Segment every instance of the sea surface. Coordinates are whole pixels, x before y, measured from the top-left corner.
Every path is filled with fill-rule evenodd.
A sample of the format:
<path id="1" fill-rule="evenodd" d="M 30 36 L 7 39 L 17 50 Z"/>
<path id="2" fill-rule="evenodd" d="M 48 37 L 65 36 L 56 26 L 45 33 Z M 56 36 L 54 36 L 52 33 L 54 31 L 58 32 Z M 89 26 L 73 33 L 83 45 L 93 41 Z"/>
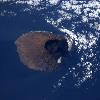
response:
<path id="1" fill-rule="evenodd" d="M 45 0 L 0 0 L 0 100 L 100 100 L 100 0 Z M 25 33 L 29 32 L 32 31 L 46 31 L 51 32 L 55 34 L 61 34 L 65 35 L 65 39 L 69 35 L 74 42 L 71 54 L 71 57 L 67 57 L 64 61 L 65 63 L 57 69 L 51 72 L 43 72 L 31 70 L 21 63 L 18 55 L 16 49 L 15 40 L 20 36 Z"/>

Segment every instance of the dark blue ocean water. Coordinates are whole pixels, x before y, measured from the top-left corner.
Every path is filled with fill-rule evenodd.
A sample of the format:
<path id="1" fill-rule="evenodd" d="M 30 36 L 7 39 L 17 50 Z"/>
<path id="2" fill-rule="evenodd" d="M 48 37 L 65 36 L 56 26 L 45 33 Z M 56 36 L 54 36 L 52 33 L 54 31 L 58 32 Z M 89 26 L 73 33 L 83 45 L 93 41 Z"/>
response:
<path id="1" fill-rule="evenodd" d="M 20 62 L 19 57 L 16 51 L 16 46 L 14 43 L 16 39 L 24 33 L 26 33 L 30 31 L 49 31 L 58 34 L 64 34 L 55 27 L 54 27 L 50 24 L 46 22 L 44 15 L 49 13 L 48 9 L 44 10 L 32 10 L 31 14 L 24 12 L 19 11 L 23 6 L 23 9 L 26 5 L 22 6 L 14 4 L 10 5 L 10 3 L 0 3 L 0 12 L 4 10 L 2 9 L 7 9 L 8 11 L 12 9 L 13 11 L 17 12 L 17 16 L 12 16 L 7 13 L 6 12 L 4 16 L 0 16 L 0 100 L 100 100 L 100 74 L 98 70 L 95 74 L 94 79 L 88 82 L 86 81 L 83 86 L 82 84 L 79 88 L 73 85 L 75 80 L 70 75 L 64 80 L 63 85 L 60 89 L 59 87 L 55 89 L 53 88 L 53 84 L 57 82 L 57 80 L 61 77 L 63 73 L 66 73 L 67 69 L 63 66 L 62 66 L 55 71 L 51 72 L 45 72 L 33 71 L 29 69 Z M 73 52 L 73 59 L 69 60 L 70 61 L 66 64 L 71 64 L 75 65 L 80 57 L 81 54 L 76 54 L 78 53 Z M 100 51 L 100 40 L 99 38 L 97 43 L 98 47 L 97 49 L 96 47 L 96 51 Z M 98 52 L 98 62 L 99 60 L 99 54 Z M 67 25 L 64 22 L 65 26 Z"/>

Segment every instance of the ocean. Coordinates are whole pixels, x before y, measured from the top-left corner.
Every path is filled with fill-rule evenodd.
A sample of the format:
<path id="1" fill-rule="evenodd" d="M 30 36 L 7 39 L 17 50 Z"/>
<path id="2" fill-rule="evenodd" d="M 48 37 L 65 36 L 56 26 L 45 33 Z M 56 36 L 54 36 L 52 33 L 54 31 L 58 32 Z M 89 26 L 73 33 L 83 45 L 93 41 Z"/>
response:
<path id="1" fill-rule="evenodd" d="M 100 1 L 98 0 L 93 1 L 77 0 L 40 0 L 25 0 L 27 1 L 20 0 L 16 1 L 12 0 L 2 0 L 0 3 L 0 58 L 0 100 L 85 100 L 100 100 Z M 61 66 L 57 69 L 51 72 L 44 72 L 32 70 L 28 69 L 20 60 L 15 43 L 16 39 L 23 34 L 32 31 L 46 31 L 51 32 L 55 34 L 61 34 L 65 35 L 65 39 L 69 35 L 74 42 L 74 46 L 71 54 L 72 56 L 71 58 L 67 58 L 64 60 L 65 64 Z"/>

